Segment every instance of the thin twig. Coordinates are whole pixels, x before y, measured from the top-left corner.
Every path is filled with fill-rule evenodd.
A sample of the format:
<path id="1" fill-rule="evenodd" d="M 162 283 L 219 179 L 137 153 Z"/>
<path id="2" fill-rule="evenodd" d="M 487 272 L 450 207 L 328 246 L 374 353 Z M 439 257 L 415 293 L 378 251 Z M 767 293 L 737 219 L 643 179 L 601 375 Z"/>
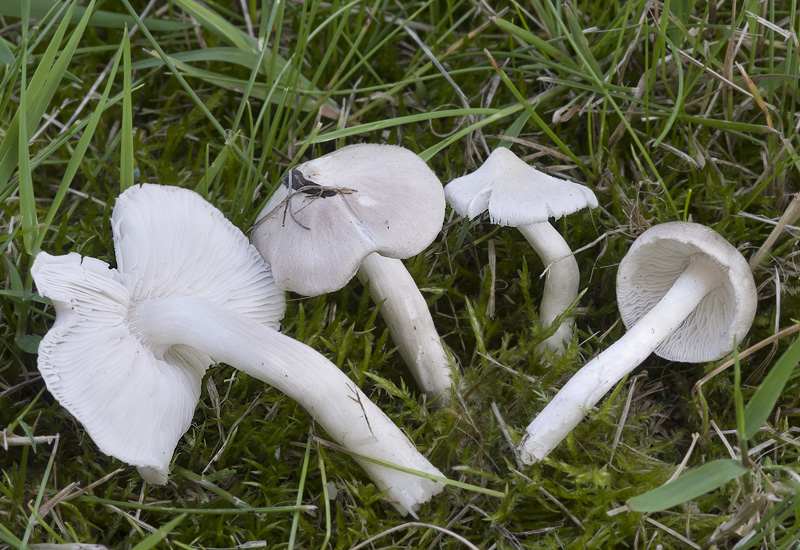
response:
<path id="1" fill-rule="evenodd" d="M 774 228 L 762 245 L 750 260 L 749 264 L 750 270 L 755 270 L 767 254 L 779 236 L 787 226 L 794 224 L 800 217 L 800 193 L 793 196 L 794 197 Z"/>
<path id="2" fill-rule="evenodd" d="M 800 329 L 800 324 L 795 324 L 757 343 L 737 355 L 740 360 L 783 337 L 796 332 Z M 716 368 L 710 373 L 697 382 L 692 389 L 692 393 L 702 397 L 702 386 L 720 373 L 734 364 L 736 358 L 732 358 L 727 361 Z"/>
<path id="3" fill-rule="evenodd" d="M 461 542 L 466 546 L 474 550 L 481 550 L 466 539 L 457 533 L 435 525 L 418 522 L 408 522 L 403 524 L 395 526 L 369 538 L 350 549 L 353 550 L 358 550 L 387 535 L 397 531 L 405 529 L 409 527 L 417 527 L 433 529 L 444 533 L 456 539 Z"/>
<path id="4" fill-rule="evenodd" d="M 519 468 L 523 467 L 518 448 L 511 436 L 506 423 L 500 412 L 496 402 L 492 401 L 491 406 L 492 410 L 504 435 L 506 441 L 514 456 L 516 464 Z"/>
<path id="5" fill-rule="evenodd" d="M 689 448 L 685 454 L 683 459 L 673 474 L 666 483 L 668 483 L 676 479 L 682 472 L 687 464 L 690 457 L 699 438 L 699 434 L 695 432 L 692 436 L 692 441 Z"/>
<path id="6" fill-rule="evenodd" d="M 702 547 L 698 545 L 686 537 L 682 535 L 674 530 L 659 522 L 647 516 L 646 521 L 651 524 L 673 536 L 681 541 L 686 544 L 697 550 L 702 550 Z"/>
<path id="7" fill-rule="evenodd" d="M 59 134 L 63 134 L 78 118 L 83 109 L 94 96 L 100 84 L 106 77 L 110 71 L 116 59 L 116 53 L 109 61 L 102 71 L 72 115 L 63 126 Z M 157 0 L 151 0 L 142 12 L 140 18 L 144 19 L 155 4 Z M 134 24 L 128 34 L 129 40 L 138 32 L 139 28 L 138 24 Z"/>

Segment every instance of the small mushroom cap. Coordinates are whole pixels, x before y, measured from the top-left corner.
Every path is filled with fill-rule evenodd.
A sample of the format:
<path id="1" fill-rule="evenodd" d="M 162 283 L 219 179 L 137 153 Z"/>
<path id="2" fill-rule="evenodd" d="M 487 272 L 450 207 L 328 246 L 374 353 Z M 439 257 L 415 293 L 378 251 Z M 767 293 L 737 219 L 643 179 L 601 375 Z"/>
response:
<path id="1" fill-rule="evenodd" d="M 111 220 L 119 269 L 111 269 L 106 262 L 72 253 L 65 256 L 37 255 L 32 271 L 39 293 L 50 298 L 56 310 L 56 321 L 40 343 L 38 365 L 49 391 L 82 423 L 101 451 L 137 467 L 145 480 L 158 485 L 166 482 L 170 460 L 179 439 L 188 429 L 199 398 L 202 377 L 212 359 L 180 344 L 157 348 L 148 346 L 129 319 L 138 303 L 178 294 L 206 298 L 276 329 L 285 309 L 284 295 L 272 283 L 268 266 L 243 235 L 219 211 L 192 191 L 147 184 L 130 188 L 118 198 Z"/>
<path id="2" fill-rule="evenodd" d="M 279 187 L 261 213 L 252 232 L 252 242 L 270 264 L 277 287 L 311 297 L 340 289 L 354 276 L 362 260 L 373 251 L 391 258 L 404 259 L 422 252 L 435 238 L 443 225 L 445 202 L 442 184 L 423 160 L 411 151 L 397 146 L 373 144 L 361 144 L 348 146 L 298 166 L 289 173 L 305 182 L 305 188 L 292 181 L 293 193 L 285 184 Z"/>
<path id="3" fill-rule="evenodd" d="M 692 255 L 705 254 L 720 268 L 722 283 L 703 298 L 696 308 L 668 339 L 662 342 L 655 350 L 656 354 L 668 360 L 687 362 L 705 362 L 720 359 L 732 351 L 735 339 L 740 343 L 747 333 L 754 318 L 757 302 L 757 294 L 752 274 L 747 263 L 739 251 L 715 231 L 703 225 L 685 222 L 669 222 L 652 227 L 640 235 L 620 264 L 617 276 L 617 295 L 619 311 L 626 328 L 632 327 L 663 297 L 686 268 Z"/>
<path id="4" fill-rule="evenodd" d="M 504 146 L 494 150 L 480 168 L 471 173 L 453 180 L 445 186 L 445 193 L 448 204 L 462 217 L 473 219 L 488 209 L 491 221 L 495 224 L 515 227 L 544 222 L 551 218 L 557 219 L 587 207 L 594 208 L 599 204 L 593 192 L 586 186 L 551 176 L 530 166 Z"/>

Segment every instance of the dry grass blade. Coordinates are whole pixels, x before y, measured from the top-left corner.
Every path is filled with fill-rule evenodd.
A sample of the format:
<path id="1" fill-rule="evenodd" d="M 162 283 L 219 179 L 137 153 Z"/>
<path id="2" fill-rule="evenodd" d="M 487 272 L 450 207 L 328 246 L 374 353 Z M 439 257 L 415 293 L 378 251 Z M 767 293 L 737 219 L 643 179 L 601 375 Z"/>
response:
<path id="1" fill-rule="evenodd" d="M 416 527 L 435 530 L 443 533 L 457 540 L 467 547 L 473 550 L 481 550 L 471 543 L 464 537 L 450 530 L 435 525 L 418 522 L 408 522 L 403 524 L 393 527 L 375 535 L 352 547 L 350 550 L 358 550 L 372 544 L 376 540 L 395 532 L 412 527 Z"/>

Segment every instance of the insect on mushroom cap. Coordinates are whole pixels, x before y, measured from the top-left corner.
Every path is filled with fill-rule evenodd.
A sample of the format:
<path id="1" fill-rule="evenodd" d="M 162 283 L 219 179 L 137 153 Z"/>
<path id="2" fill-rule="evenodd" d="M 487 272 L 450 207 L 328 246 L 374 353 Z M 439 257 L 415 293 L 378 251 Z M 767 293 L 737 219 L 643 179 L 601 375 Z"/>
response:
<path id="1" fill-rule="evenodd" d="M 270 264 L 278 287 L 311 296 L 339 290 L 354 276 L 363 258 L 374 252 L 391 258 L 404 259 L 419 253 L 429 246 L 441 229 L 444 217 L 445 203 L 441 182 L 419 156 L 402 147 L 376 144 L 360 144 L 348 146 L 293 168 L 262 211 L 252 230 L 252 242 Z"/>

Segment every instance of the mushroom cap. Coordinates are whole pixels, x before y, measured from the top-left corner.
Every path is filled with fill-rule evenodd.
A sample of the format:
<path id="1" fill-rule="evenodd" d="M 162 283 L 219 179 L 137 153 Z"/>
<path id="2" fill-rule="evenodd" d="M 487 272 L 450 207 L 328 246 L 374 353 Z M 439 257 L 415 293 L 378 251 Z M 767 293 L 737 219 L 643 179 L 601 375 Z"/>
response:
<path id="1" fill-rule="evenodd" d="M 111 269 L 106 262 L 72 253 L 65 256 L 37 255 L 32 271 L 39 293 L 50 298 L 56 310 L 56 321 L 40 343 L 38 365 L 49 391 L 84 426 L 101 451 L 137 467 L 145 480 L 159 485 L 166 482 L 169 464 L 178 440 L 187 430 L 199 399 L 201 379 L 212 359 L 183 345 L 150 348 L 129 321 L 130 311 L 140 302 L 178 294 L 204 297 L 276 329 L 285 309 L 284 295 L 273 285 L 268 266 L 243 235 L 220 212 L 192 191 L 147 184 L 130 188 L 118 198 L 111 220 L 119 269 Z"/>
<path id="2" fill-rule="evenodd" d="M 707 255 L 720 270 L 722 283 L 703 298 L 695 309 L 670 336 L 655 349 L 656 354 L 668 360 L 687 362 L 705 362 L 720 359 L 732 351 L 735 340 L 741 342 L 752 324 L 757 304 L 757 294 L 753 277 L 746 261 L 736 248 L 715 231 L 703 225 L 685 222 L 670 222 L 651 227 L 638 237 L 620 264 L 617 276 L 617 297 L 620 314 L 626 327 L 631 328 L 663 297 L 686 268 L 692 256 L 698 254 Z"/>
<path id="3" fill-rule="evenodd" d="M 374 144 L 360 144 L 349 146 L 297 166 L 288 174 L 293 177 L 291 195 L 288 180 L 277 189 L 261 213 L 252 232 L 252 242 L 270 264 L 277 287 L 311 297 L 340 289 L 354 276 L 364 258 L 373 251 L 391 258 L 404 259 L 422 252 L 435 238 L 443 225 L 445 202 L 442 184 L 424 161 L 411 151 L 398 146 Z"/>
<path id="4" fill-rule="evenodd" d="M 130 299 L 126 278 L 102 261 L 72 253 L 65 256 L 53 256 L 42 252 L 37 255 L 32 270 L 39 292 L 51 299 L 56 311 L 56 320 L 39 345 L 38 367 L 50 392 L 75 417 L 82 423 L 101 451 L 137 467 L 147 481 L 157 484 L 166 483 L 169 463 L 178 440 L 188 428 L 200 394 L 200 382 L 211 360 L 196 354 L 175 355 L 166 360 L 157 359 L 132 333 L 127 321 Z"/>
<path id="5" fill-rule="evenodd" d="M 448 204 L 461 216 L 471 220 L 488 209 L 491 222 L 498 225 L 515 227 L 543 222 L 551 218 L 557 219 L 587 207 L 594 208 L 599 204 L 593 192 L 586 186 L 551 176 L 530 166 L 505 147 L 499 147 L 493 151 L 483 164 L 474 172 L 455 179 L 445 186 L 445 193 Z"/>
<path id="6" fill-rule="evenodd" d="M 141 301 L 179 294 L 210 300 L 228 309 L 245 315 L 273 329 L 278 330 L 286 308 L 284 293 L 275 286 L 270 266 L 250 243 L 241 230 L 235 226 L 215 207 L 194 191 L 177 187 L 151 184 L 142 184 L 130 188 L 117 198 L 111 220 L 118 271 L 130 277 L 131 300 Z"/>

